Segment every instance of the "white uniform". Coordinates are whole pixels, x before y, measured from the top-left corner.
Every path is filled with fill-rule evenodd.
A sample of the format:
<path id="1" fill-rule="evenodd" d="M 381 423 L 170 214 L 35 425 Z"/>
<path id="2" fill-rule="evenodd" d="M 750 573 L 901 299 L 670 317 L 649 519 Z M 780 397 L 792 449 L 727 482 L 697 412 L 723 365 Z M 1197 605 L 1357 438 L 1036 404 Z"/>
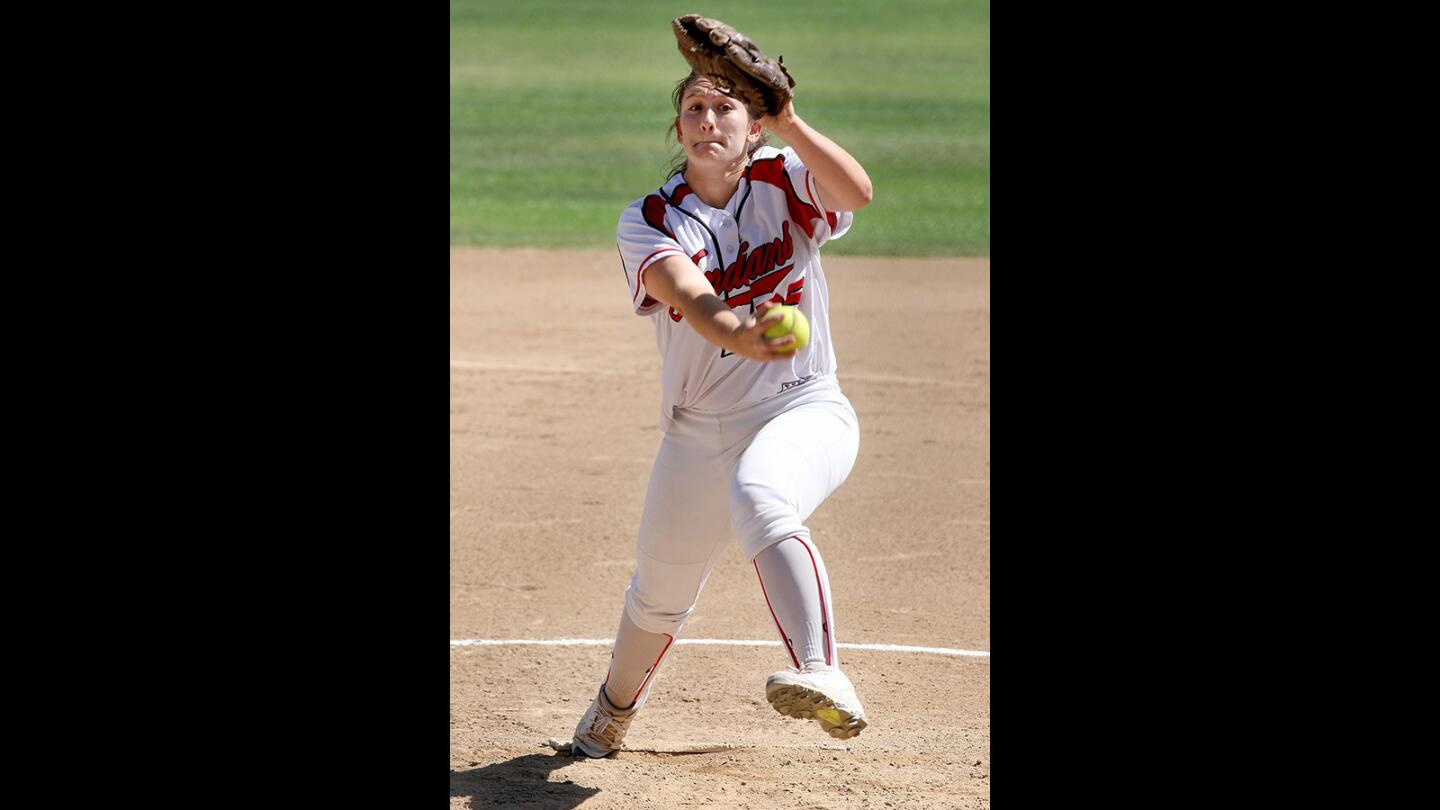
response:
<path id="1" fill-rule="evenodd" d="M 710 208 L 675 174 L 660 190 L 633 202 L 622 214 L 616 235 L 634 312 L 653 319 L 662 363 L 661 424 L 666 433 L 651 477 L 637 543 L 637 569 L 626 595 L 626 613 L 646 632 L 677 635 L 729 539 L 739 539 L 749 560 L 771 545 L 794 536 L 813 549 L 804 520 L 845 481 L 858 452 L 858 419 L 838 385 L 828 318 L 828 296 L 818 248 L 849 230 L 853 213 L 825 211 L 809 172 L 791 148 L 756 150 L 737 189 L 723 209 Z M 678 313 L 645 293 L 645 271 L 658 260 L 677 253 L 691 258 L 743 322 L 766 299 L 797 306 L 811 324 L 809 345 L 786 360 L 763 363 L 728 353 L 702 338 Z M 827 662 L 834 658 L 828 595 L 821 590 Z"/>
<path id="2" fill-rule="evenodd" d="M 724 209 L 712 209 L 690 190 L 678 172 L 659 190 L 630 204 L 620 218 L 617 241 L 636 314 L 653 316 L 662 361 L 662 427 L 671 418 L 671 407 L 717 413 L 772 397 L 796 382 L 835 374 L 836 361 L 830 338 L 825 284 L 818 251 L 829 239 L 841 237 L 849 228 L 854 214 L 827 212 L 820 206 L 810 174 L 792 150 L 764 146 L 756 152 L 736 192 Z M 766 363 L 750 362 L 723 352 L 686 325 L 678 313 L 645 294 L 644 272 L 659 259 L 678 253 L 692 258 L 716 291 L 744 321 L 763 300 L 772 299 L 797 306 L 811 324 L 810 343 L 790 360 Z"/>

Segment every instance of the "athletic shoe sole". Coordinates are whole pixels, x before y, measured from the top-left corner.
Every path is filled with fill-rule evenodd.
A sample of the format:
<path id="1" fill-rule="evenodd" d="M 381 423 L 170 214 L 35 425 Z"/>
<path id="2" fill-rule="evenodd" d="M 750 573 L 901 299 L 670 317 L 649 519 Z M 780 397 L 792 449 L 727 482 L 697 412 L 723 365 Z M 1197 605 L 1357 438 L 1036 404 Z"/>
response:
<path id="1" fill-rule="evenodd" d="M 823 730 L 836 739 L 848 739 L 856 736 L 869 725 L 866 719 L 836 706 L 832 700 L 820 691 L 796 684 L 773 684 L 767 688 L 766 698 L 778 713 L 791 718 L 817 721 Z"/>

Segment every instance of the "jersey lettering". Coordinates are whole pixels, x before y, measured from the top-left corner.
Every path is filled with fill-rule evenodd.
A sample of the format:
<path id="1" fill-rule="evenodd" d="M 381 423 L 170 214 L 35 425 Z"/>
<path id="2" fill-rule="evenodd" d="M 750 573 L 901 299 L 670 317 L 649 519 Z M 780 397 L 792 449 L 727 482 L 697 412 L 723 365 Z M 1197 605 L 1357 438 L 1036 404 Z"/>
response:
<path id="1" fill-rule="evenodd" d="M 722 271 L 717 268 L 705 274 L 717 294 L 722 296 L 752 284 L 758 278 L 767 274 L 777 266 L 790 262 L 794 254 L 794 246 L 789 227 L 789 221 L 782 223 L 782 236 L 762 245 L 755 253 L 749 253 L 750 245 L 742 241 L 737 259 Z"/>
<path id="2" fill-rule="evenodd" d="M 661 357 L 661 402 L 662 424 L 676 407 L 718 412 L 761 400 L 834 373 L 835 361 L 828 342 L 827 301 L 816 293 L 825 289 L 818 248 L 848 231 L 854 214 L 825 210 L 810 173 L 792 149 L 762 146 L 755 154 L 729 200 L 713 206 L 701 199 L 677 172 L 659 188 L 634 200 L 623 212 L 616 232 L 634 313 L 652 320 Z M 688 312 L 646 294 L 646 269 L 673 254 L 688 257 L 705 279 L 702 291 L 718 296 L 742 322 L 752 317 L 766 300 L 801 308 L 812 326 L 811 345 L 781 362 L 758 363 L 714 345 L 683 321 Z"/>

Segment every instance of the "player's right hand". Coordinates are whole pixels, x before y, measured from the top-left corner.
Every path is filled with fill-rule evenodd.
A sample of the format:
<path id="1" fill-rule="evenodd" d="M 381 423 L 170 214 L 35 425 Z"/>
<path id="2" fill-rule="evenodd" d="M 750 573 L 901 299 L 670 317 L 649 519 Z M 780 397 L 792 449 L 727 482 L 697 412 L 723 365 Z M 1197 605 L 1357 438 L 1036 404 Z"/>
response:
<path id="1" fill-rule="evenodd" d="M 795 352 L 790 349 L 796 341 L 794 334 L 772 339 L 764 337 L 764 331 L 782 318 L 783 314 L 777 311 L 781 304 L 772 299 L 761 303 L 754 314 L 740 325 L 734 336 L 734 353 L 763 362 L 788 359 L 795 357 Z"/>

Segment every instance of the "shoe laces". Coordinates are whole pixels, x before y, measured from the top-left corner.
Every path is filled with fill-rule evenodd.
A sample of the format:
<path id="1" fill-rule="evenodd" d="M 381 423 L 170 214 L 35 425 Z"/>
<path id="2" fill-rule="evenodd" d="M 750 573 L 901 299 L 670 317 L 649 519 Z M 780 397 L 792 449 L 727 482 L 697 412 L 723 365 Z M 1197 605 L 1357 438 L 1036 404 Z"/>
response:
<path id="1" fill-rule="evenodd" d="M 587 735 L 603 743 L 608 747 L 614 748 L 626 730 L 633 714 L 621 717 L 613 714 L 597 699 L 596 710 L 594 716 L 587 731 Z"/>

